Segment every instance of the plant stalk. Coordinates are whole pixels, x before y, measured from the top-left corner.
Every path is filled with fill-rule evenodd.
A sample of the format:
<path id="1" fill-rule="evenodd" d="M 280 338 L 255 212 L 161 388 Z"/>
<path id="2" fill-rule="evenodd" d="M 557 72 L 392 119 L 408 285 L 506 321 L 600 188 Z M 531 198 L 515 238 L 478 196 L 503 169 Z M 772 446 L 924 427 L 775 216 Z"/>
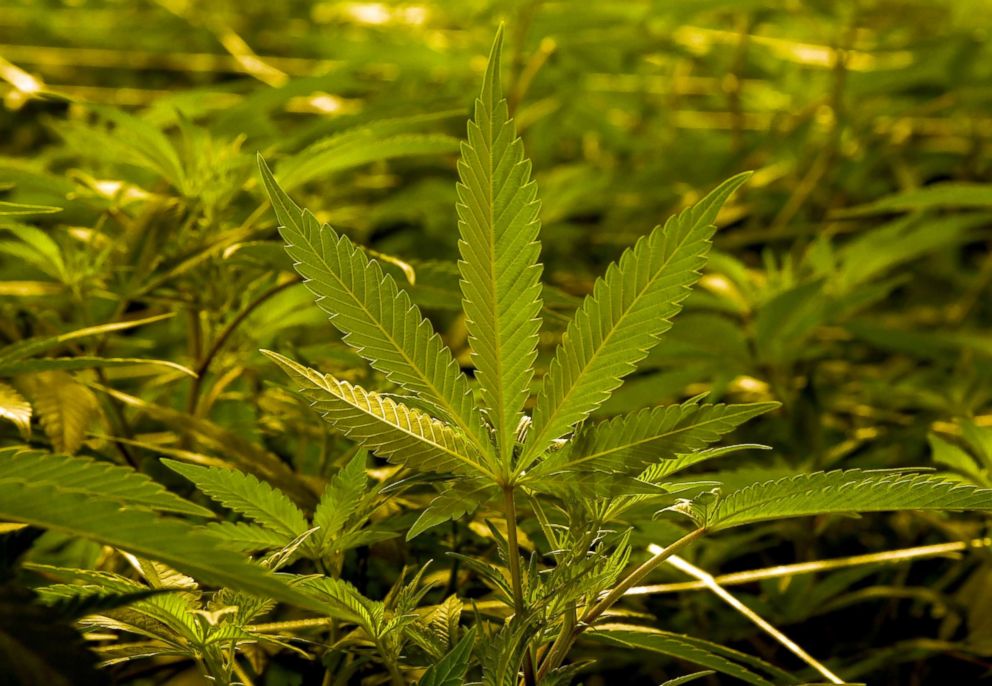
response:
<path id="1" fill-rule="evenodd" d="M 504 513 L 506 518 L 507 534 L 508 559 L 515 614 L 518 618 L 523 619 L 525 607 L 522 585 L 521 568 L 517 527 L 517 515 L 515 503 L 513 486 L 504 486 Z M 524 682 L 526 686 L 536 686 L 532 653 L 527 651 L 523 659 Z"/>
<path id="2" fill-rule="evenodd" d="M 406 686 L 407 683 L 401 672 L 389 653 L 386 650 L 381 640 L 376 639 L 375 643 L 390 676 L 390 683 L 394 686 Z"/>
<path id="3" fill-rule="evenodd" d="M 681 550 L 706 533 L 706 527 L 701 527 L 690 532 L 658 552 L 649 559 L 633 570 L 600 600 L 586 610 L 577 624 L 567 636 L 563 633 L 556 639 L 538 673 L 538 679 L 543 678 L 551 670 L 559 666 L 564 660 L 577 638 L 587 629 L 607 610 L 623 597 L 627 591 L 635 586 L 652 571 L 667 559 Z"/>
<path id="4" fill-rule="evenodd" d="M 558 635 L 550 647 L 546 654 L 539 677 L 542 678 L 546 673 L 546 668 L 548 664 L 557 665 L 563 661 L 565 656 L 560 654 L 563 650 L 567 650 L 566 646 L 570 644 L 570 640 L 577 626 L 577 610 L 574 602 L 567 609 Z"/>

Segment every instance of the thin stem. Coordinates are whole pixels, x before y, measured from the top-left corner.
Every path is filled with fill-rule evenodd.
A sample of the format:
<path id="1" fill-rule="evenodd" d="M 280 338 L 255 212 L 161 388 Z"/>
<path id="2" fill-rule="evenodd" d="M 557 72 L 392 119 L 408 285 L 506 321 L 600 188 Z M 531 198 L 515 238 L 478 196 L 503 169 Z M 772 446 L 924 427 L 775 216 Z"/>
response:
<path id="1" fill-rule="evenodd" d="M 669 564 L 700 581 L 717 596 L 768 634 L 833 684 L 842 684 L 847 683 L 831 671 L 773 625 L 752 610 L 717 583 L 712 575 L 675 555 L 671 555 L 668 560 Z"/>
<path id="2" fill-rule="evenodd" d="M 310 619 L 306 619 L 246 625 L 245 630 L 257 633 L 264 633 L 273 634 L 296 631 L 296 630 L 310 628 L 324 628 L 330 625 L 334 621 L 329 618 L 314 618 Z"/>
<path id="3" fill-rule="evenodd" d="M 125 414 L 118 400 L 112 397 L 107 397 L 107 404 L 110 408 L 113 421 L 115 421 L 120 432 L 125 437 L 129 439 L 133 438 L 134 434 Z M 127 463 L 134 469 L 139 469 L 139 462 L 129 449 L 126 444 L 118 440 L 112 440 L 112 443 Z M 98 381 L 105 386 L 109 386 L 109 380 L 104 369 L 98 368 L 95 370 Z"/>
<path id="4" fill-rule="evenodd" d="M 814 574 L 831 570 L 866 565 L 893 564 L 930 557 L 952 556 L 960 552 L 974 548 L 987 548 L 992 545 L 992 538 L 974 538 L 968 541 L 956 541 L 889 550 L 879 553 L 869 553 L 804 562 L 731 573 L 713 577 L 716 582 L 722 586 L 736 586 L 766 579 L 775 579 L 802 574 Z M 627 591 L 627 595 L 652 595 L 658 593 L 678 593 L 682 591 L 697 591 L 707 587 L 702 581 L 681 581 L 676 583 L 647 586 L 638 586 Z"/>
<path id="5" fill-rule="evenodd" d="M 293 279 L 275 285 L 266 290 L 244 308 L 228 323 L 214 340 L 209 349 L 195 367 L 196 377 L 194 378 L 188 402 L 188 414 L 195 414 L 198 406 L 204 378 L 217 355 L 233 333 L 245 320 L 252 312 L 270 298 L 290 287 L 299 283 L 299 279 Z"/>
<path id="6" fill-rule="evenodd" d="M 204 655 L 201 670 L 216 686 L 230 686 L 231 680 L 231 670 L 222 664 L 218 664 L 217 656 L 212 650 L 208 654 Z"/>
<path id="7" fill-rule="evenodd" d="M 665 548 L 660 550 L 649 559 L 633 570 L 599 601 L 588 609 L 568 636 L 560 635 L 550 650 L 538 673 L 538 679 L 542 678 L 551 670 L 560 665 L 567 655 L 575 641 L 588 628 L 606 611 L 611 607 L 632 588 L 669 557 L 677 553 L 707 532 L 705 527 L 693 530 Z"/>
<path id="8" fill-rule="evenodd" d="M 386 664 L 390 677 L 391 683 L 395 686 L 406 686 L 407 683 L 402 674 L 396 665 L 392 660 L 387 660 Z"/>
<path id="9" fill-rule="evenodd" d="M 513 487 L 504 487 L 504 512 L 506 519 L 508 546 L 508 559 L 515 614 L 522 616 L 524 609 L 524 604 L 521 575 L 521 570 L 516 519 L 517 518 Z"/>
<path id="10" fill-rule="evenodd" d="M 573 603 L 567 609 L 564 616 L 561 629 L 554 642 L 549 649 L 546 655 L 539 677 L 543 678 L 549 665 L 558 665 L 564 660 L 565 656 L 561 651 L 567 651 L 567 646 L 570 646 L 573 634 L 577 626 L 577 611 L 576 607 Z"/>
<path id="11" fill-rule="evenodd" d="M 714 581 L 722 586 L 741 585 L 761 580 L 821 572 L 857 566 L 879 564 L 894 564 L 915 559 L 953 555 L 966 550 L 992 546 L 992 538 L 974 538 L 967 541 L 956 541 L 887 551 L 783 565 L 726 574 L 714 577 Z M 627 595 L 651 595 L 704 589 L 708 586 L 703 582 L 698 580 L 636 587 L 629 590 Z"/>
<path id="12" fill-rule="evenodd" d="M 246 670 L 234 658 L 232 663 L 234 672 L 239 682 L 241 682 L 242 686 L 254 686 L 254 683 L 249 676 Z"/>
<path id="13" fill-rule="evenodd" d="M 738 18 L 738 31 L 739 35 L 735 49 L 731 68 L 723 80 L 723 86 L 727 96 L 727 103 L 731 116 L 732 151 L 736 154 L 740 154 L 744 144 L 744 134 L 745 120 L 742 105 L 742 94 L 751 34 L 754 22 L 752 13 Z"/>
<path id="14" fill-rule="evenodd" d="M 504 495 L 504 513 L 506 518 L 507 534 L 508 560 L 515 615 L 522 620 L 524 616 L 524 599 L 522 586 L 521 567 L 517 527 L 517 515 L 514 497 L 514 489 L 512 485 L 503 487 Z M 527 686 L 535 686 L 536 682 L 534 672 L 533 655 L 528 651 L 523 660 L 524 682 Z"/>
<path id="15" fill-rule="evenodd" d="M 448 579 L 445 591 L 445 597 L 449 597 L 457 592 L 459 571 L 460 567 L 460 559 L 453 556 Z M 451 551 L 457 553 L 459 550 L 459 544 L 460 540 L 459 533 L 459 528 L 457 522 L 451 521 Z"/>
<path id="16" fill-rule="evenodd" d="M 668 558 L 680 551 L 706 532 L 706 528 L 700 528 L 692 531 L 665 548 L 659 550 L 648 560 L 631 572 L 601 600 L 590 608 L 582 617 L 580 625 L 577 629 L 581 630 L 581 625 L 590 625 L 619 600 L 628 590 L 636 585 L 652 571 Z"/>

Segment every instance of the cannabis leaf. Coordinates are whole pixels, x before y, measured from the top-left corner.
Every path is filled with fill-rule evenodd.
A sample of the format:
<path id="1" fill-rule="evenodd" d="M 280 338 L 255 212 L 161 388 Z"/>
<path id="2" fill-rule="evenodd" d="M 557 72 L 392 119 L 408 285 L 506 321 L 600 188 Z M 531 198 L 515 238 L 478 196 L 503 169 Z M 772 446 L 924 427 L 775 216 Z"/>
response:
<path id="1" fill-rule="evenodd" d="M 492 452 L 479 410 L 474 403 L 467 379 L 461 372 L 452 354 L 404 290 L 400 289 L 390 275 L 384 274 L 378 262 L 370 259 L 346 237 L 326 225 L 321 226 L 312 214 L 302 211 L 278 185 L 260 156 L 259 165 L 266 188 L 279 220 L 281 233 L 287 244 L 286 250 L 296 262 L 295 267 L 316 297 L 316 304 L 329 314 L 332 324 L 342 332 L 345 341 L 389 379 L 416 394 L 464 432 L 467 438 L 483 453 Z"/>
<path id="2" fill-rule="evenodd" d="M 714 674 L 714 670 L 705 670 L 678 677 L 666 681 L 659 686 L 682 686 L 685 684 L 695 680 L 701 678 Z"/>
<path id="3" fill-rule="evenodd" d="M 11 448 L 0 450 L 0 488 L 15 488 L 25 485 L 41 486 L 48 485 L 65 492 L 115 500 L 124 505 L 132 505 L 165 512 L 172 512 L 205 517 L 214 516 L 210 511 L 175 495 L 147 476 L 132 469 L 94 460 L 89 458 L 48 454 L 41 451 Z"/>
<path id="4" fill-rule="evenodd" d="M 773 681 L 750 668 L 758 665 L 777 679 L 789 677 L 770 665 L 750 656 L 701 639 L 634 625 L 612 624 L 599 627 L 590 632 L 590 638 L 613 645 L 630 648 L 636 648 L 666 655 L 693 663 L 739 679 L 753 686 L 773 686 Z"/>
<path id="5" fill-rule="evenodd" d="M 299 536 L 310 528 L 305 516 L 285 494 L 253 476 L 233 469 L 199 466 L 168 459 L 162 459 L 163 464 L 192 481 L 200 491 L 226 507 L 289 539 Z"/>
<path id="6" fill-rule="evenodd" d="M 0 201 L 0 217 L 13 216 L 19 216 L 56 213 L 62 211 L 63 208 L 47 206 L 33 205 L 3 201 Z"/>
<path id="7" fill-rule="evenodd" d="M 714 499 L 702 508 L 696 516 L 698 523 L 714 531 L 768 520 L 819 514 L 869 512 L 896 510 L 967 510 L 992 511 L 992 490 L 950 481 L 930 475 L 899 472 L 875 472 L 853 469 L 799 475 L 754 484 Z M 688 513 L 687 502 L 672 508 Z"/>
<path id="8" fill-rule="evenodd" d="M 273 529 L 258 525 L 241 522 L 224 522 L 210 522 L 207 526 L 208 530 L 226 544 L 244 552 L 253 552 L 276 549 L 287 545 L 292 541 L 292 537 Z"/>
<path id="9" fill-rule="evenodd" d="M 701 405 L 694 399 L 679 405 L 648 408 L 632 414 L 619 416 L 587 427 L 577 433 L 572 442 L 571 450 L 556 454 L 542 463 L 530 473 L 538 476 L 554 469 L 563 463 L 572 468 L 582 465 L 583 470 L 599 469 L 635 474 L 651 464 L 683 454 L 691 454 L 712 443 L 750 419 L 778 407 L 776 402 L 730 405 Z"/>
<path id="10" fill-rule="evenodd" d="M 346 524 L 359 509 L 366 495 L 368 478 L 365 467 L 367 455 L 364 451 L 359 451 L 329 482 L 314 512 L 313 524 L 319 527 L 318 537 L 323 545 L 329 545 L 339 535 Z"/>
<path id="11" fill-rule="evenodd" d="M 462 144 L 458 169 L 461 182 L 457 185 L 461 287 L 470 343 L 482 400 L 496 429 L 499 453 L 504 464 L 508 462 L 515 442 L 514 436 L 528 393 L 536 357 L 541 307 L 541 276 L 537 187 L 530 177 L 531 168 L 501 92 L 500 75 L 502 32 L 500 28 L 493 45 L 479 98 L 475 102 L 475 118 L 468 124 L 468 140 Z"/>
<path id="12" fill-rule="evenodd" d="M 92 391 L 65 371 L 44 371 L 24 378 L 27 391 L 40 418 L 42 426 L 56 452 L 73 454 L 80 449 L 87 431 L 100 412 L 98 401 Z"/>
<path id="13" fill-rule="evenodd" d="M 423 470 L 445 473 L 452 472 L 471 476 L 480 474 L 496 478 L 481 457 L 473 453 L 462 433 L 422 412 L 398 402 L 387 396 L 365 390 L 349 383 L 307 368 L 271 351 L 262 352 L 281 366 L 298 384 L 302 393 L 311 400 L 315 409 L 347 435 L 374 452 L 395 462 Z"/>
<path id="14" fill-rule="evenodd" d="M 468 670 L 472 649 L 475 643 L 475 630 L 469 630 L 450 652 L 428 668 L 418 683 L 419 686 L 460 686 L 465 683 L 465 677 Z"/>
<path id="15" fill-rule="evenodd" d="M 30 403 L 15 389 L 7 384 L 0 382 L 0 418 L 6 419 L 14 423 L 24 436 L 29 434 L 32 411 Z"/>
<path id="16" fill-rule="evenodd" d="M 622 255 L 597 282 L 568 326 L 540 390 L 518 471 L 526 469 L 557 439 L 602 404 L 658 341 L 660 335 L 667 331 L 705 263 L 717 213 L 728 197 L 748 179 L 750 173 L 744 173 L 727 180 L 698 203 L 655 229 Z"/>
<path id="17" fill-rule="evenodd" d="M 292 190 L 313 179 L 346 169 L 381 160 L 421 155 L 434 155 L 454 152 L 459 148 L 457 139 L 442 134 L 401 134 L 385 137 L 377 137 L 370 131 L 361 130 L 350 135 L 343 135 L 322 141 L 303 150 L 278 168 L 279 177 L 284 188 Z"/>
<path id="18" fill-rule="evenodd" d="M 351 584 L 343 580 L 327 577 L 303 579 L 298 586 L 303 589 L 320 598 L 334 609 L 331 615 L 359 625 L 372 637 L 378 637 L 383 629 L 384 615 L 384 606 L 382 602 L 369 599 L 364 596 Z"/>
<path id="19" fill-rule="evenodd" d="M 201 581 L 243 590 L 320 612 L 327 611 L 324 604 L 292 588 L 276 577 L 238 554 L 219 546 L 216 538 L 197 526 L 176 519 L 165 519 L 147 511 L 123 506 L 119 499 L 105 498 L 61 489 L 49 483 L 22 483 L 15 488 L 0 488 L 0 519 L 30 524 L 73 536 L 88 538 L 147 559 L 160 561 Z"/>
<path id="20" fill-rule="evenodd" d="M 479 480 L 461 479 L 446 488 L 430 502 L 407 532 L 406 540 L 412 540 L 429 529 L 445 522 L 455 520 L 474 511 L 497 494 L 497 487 L 491 483 Z"/>
<path id="21" fill-rule="evenodd" d="M 20 366 L 31 356 L 54 349 L 67 342 L 129 329 L 171 318 L 174 314 L 165 314 L 124 321 L 111 322 L 83 328 L 52 336 L 42 336 L 23 339 L 0 348 L 0 374 L 12 374 L 23 368 Z M 189 373 L 188 369 L 172 362 L 149 360 L 143 360 L 144 364 L 159 363 Z M 79 360 L 79 355 L 68 358 L 44 358 L 47 362 Z"/>

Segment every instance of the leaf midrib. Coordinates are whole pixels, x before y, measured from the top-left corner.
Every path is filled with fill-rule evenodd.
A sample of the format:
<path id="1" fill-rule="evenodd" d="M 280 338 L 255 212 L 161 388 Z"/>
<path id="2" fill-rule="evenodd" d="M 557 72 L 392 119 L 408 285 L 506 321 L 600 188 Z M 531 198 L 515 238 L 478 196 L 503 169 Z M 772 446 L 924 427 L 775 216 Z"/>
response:
<path id="1" fill-rule="evenodd" d="M 509 439 L 509 427 L 505 426 L 506 402 L 502 348 L 502 341 L 497 300 L 499 283 L 496 271 L 496 229 L 494 175 L 495 163 L 493 146 L 496 140 L 494 121 L 495 108 L 491 103 L 487 112 L 488 136 L 486 143 L 486 158 L 489 164 L 484 170 L 486 177 L 485 181 L 487 226 L 487 248 L 489 253 L 488 272 L 490 278 L 492 297 L 488 299 L 491 313 L 494 356 L 494 378 L 489 385 L 495 394 L 496 416 L 499 424 L 497 428 L 498 446 L 501 460 L 505 462 L 512 449 Z"/>
<path id="2" fill-rule="evenodd" d="M 689 431 L 696 428 L 707 426 L 711 424 L 718 423 L 726 417 L 715 417 L 695 424 L 653 435 L 646 438 L 631 442 L 606 450 L 602 450 L 598 452 L 583 456 L 578 459 L 570 461 L 570 465 L 580 464 L 616 452 L 634 448 L 638 446 Z"/>
<path id="3" fill-rule="evenodd" d="M 730 494 L 725 498 L 718 501 L 713 507 L 712 514 L 717 516 L 713 526 L 718 527 L 736 526 L 785 517 L 789 518 L 819 513 L 868 512 L 881 512 L 900 509 L 919 510 L 931 509 L 926 506 L 903 507 L 881 506 L 877 510 L 873 504 L 837 509 L 830 505 L 819 507 L 811 505 L 810 509 L 794 514 L 784 515 L 774 512 L 768 512 L 766 516 L 751 518 L 745 516 L 753 511 L 781 501 L 787 496 L 766 493 L 761 499 L 735 509 L 720 519 L 720 508 L 725 508 L 730 498 L 740 495 L 750 487 L 745 487 Z M 827 489 L 835 496 L 844 485 L 871 489 L 876 487 L 900 485 L 898 477 L 888 481 L 881 479 L 873 481 L 867 475 L 859 478 L 819 486 L 812 484 L 802 493 L 792 493 L 786 497 L 791 500 L 807 498 L 813 493 L 822 493 Z M 928 485 L 934 487 L 944 484 L 909 479 L 909 483 L 914 487 L 923 488 Z M 885 494 L 879 493 L 880 498 Z M 759 483 L 752 486 L 763 485 Z"/>

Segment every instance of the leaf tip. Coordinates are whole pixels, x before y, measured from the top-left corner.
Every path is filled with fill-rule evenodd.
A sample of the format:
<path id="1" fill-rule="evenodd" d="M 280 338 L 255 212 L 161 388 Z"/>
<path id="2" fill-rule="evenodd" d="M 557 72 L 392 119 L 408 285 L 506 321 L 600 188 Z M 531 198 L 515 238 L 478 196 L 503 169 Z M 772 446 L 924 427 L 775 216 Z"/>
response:
<path id="1" fill-rule="evenodd" d="M 271 177 L 272 175 L 271 171 L 261 152 L 256 150 L 256 162 L 259 169 L 263 177 Z"/>
<path id="2" fill-rule="evenodd" d="M 500 79 L 500 67 L 503 36 L 503 24 L 501 23 L 495 35 L 488 60 L 483 85 L 481 97 L 485 101 L 489 101 L 493 104 L 502 98 Z"/>

